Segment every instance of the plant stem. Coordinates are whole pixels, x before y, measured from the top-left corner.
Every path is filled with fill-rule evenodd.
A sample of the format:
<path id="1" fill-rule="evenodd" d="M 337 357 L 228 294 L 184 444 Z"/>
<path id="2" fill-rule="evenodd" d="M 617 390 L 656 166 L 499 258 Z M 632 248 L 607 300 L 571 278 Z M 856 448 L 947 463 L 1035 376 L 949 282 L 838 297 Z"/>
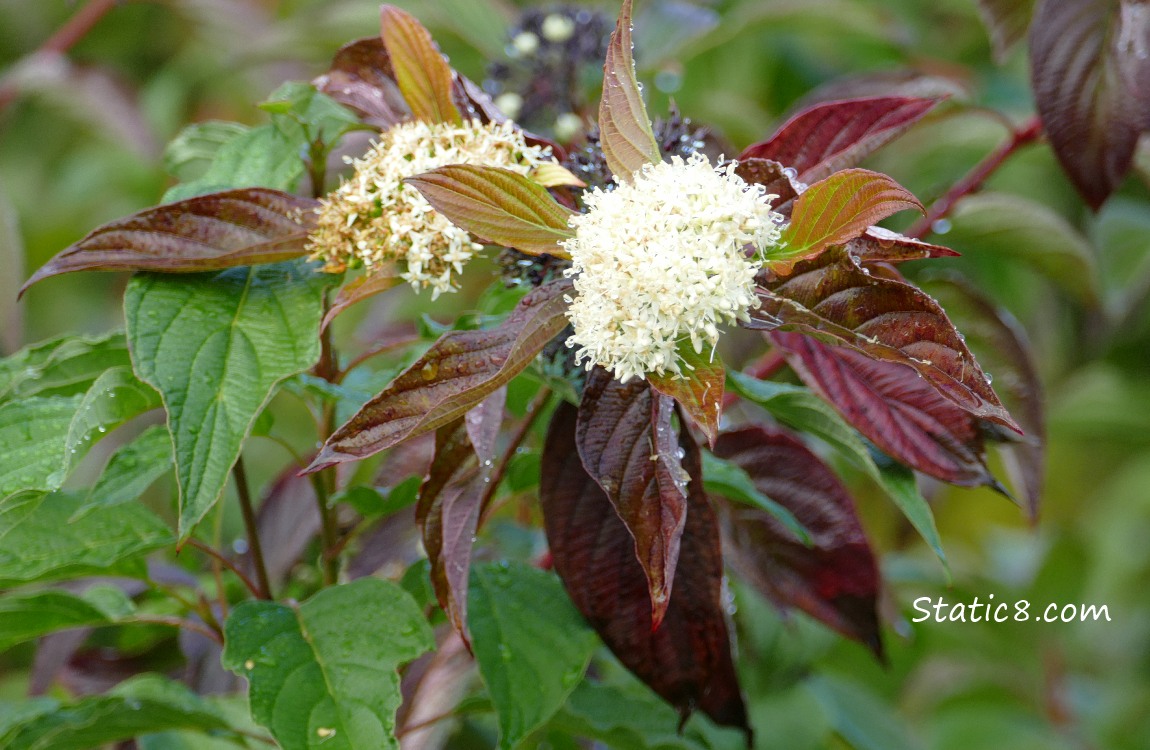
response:
<path id="1" fill-rule="evenodd" d="M 321 537 L 322 549 L 320 558 L 325 586 L 337 584 L 339 572 L 339 541 L 335 510 L 328 502 L 336 490 L 334 468 L 329 468 L 311 475 L 312 484 L 315 491 L 317 506 L 321 521 Z M 330 327 L 323 327 L 320 334 L 321 354 L 315 369 L 315 375 L 331 383 L 339 383 L 339 368 L 331 338 Z M 325 402 L 322 408 L 323 412 L 321 441 L 326 441 L 335 430 L 335 412 L 333 403 Z M 325 300 L 324 310 L 325 316 L 330 307 L 329 301 Z"/>
<path id="2" fill-rule="evenodd" d="M 272 593 L 258 532 L 258 524 L 251 496 L 244 463 L 243 456 L 239 456 L 233 468 L 233 474 L 240 502 L 241 510 L 248 538 L 249 547 L 259 586 L 260 593 L 256 598 L 270 599 Z"/>
<path id="3" fill-rule="evenodd" d="M 119 621 L 126 624 L 153 624 L 170 626 L 196 632 L 207 637 L 222 646 L 225 643 L 221 634 L 199 623 L 189 620 L 182 619 L 177 617 L 139 615 Z"/>
<path id="4" fill-rule="evenodd" d="M 43 56 L 63 55 L 77 43 L 110 11 L 118 4 L 121 0 L 91 0 L 66 22 L 33 52 L 27 55 L 9 70 L 18 70 L 24 61 Z M 0 112 L 15 100 L 19 92 L 19 86 L 14 76 L 8 74 L 0 83 Z"/>
<path id="5" fill-rule="evenodd" d="M 528 434 L 547 404 L 552 394 L 549 388 L 543 387 L 529 406 L 525 415 L 519 427 L 512 437 L 510 442 L 503 452 L 502 457 L 494 469 L 485 488 L 480 504 L 480 526 L 488 514 L 488 510 L 495 493 L 505 474 L 510 461 Z"/>
<path id="6" fill-rule="evenodd" d="M 1014 131 L 1010 138 L 980 162 L 939 199 L 932 204 L 926 215 L 912 226 L 905 234 L 910 237 L 921 239 L 930 234 L 936 222 L 950 215 L 957 204 L 961 199 L 979 190 L 987 180 L 1013 155 L 1022 147 L 1038 140 L 1042 134 L 1041 120 L 1036 116 Z"/>
<path id="7" fill-rule="evenodd" d="M 237 576 L 249 591 L 257 598 L 263 598 L 258 586 L 241 570 L 230 560 L 221 553 L 210 546 L 192 537 L 187 543 L 203 552 L 217 562 L 221 564 Z"/>

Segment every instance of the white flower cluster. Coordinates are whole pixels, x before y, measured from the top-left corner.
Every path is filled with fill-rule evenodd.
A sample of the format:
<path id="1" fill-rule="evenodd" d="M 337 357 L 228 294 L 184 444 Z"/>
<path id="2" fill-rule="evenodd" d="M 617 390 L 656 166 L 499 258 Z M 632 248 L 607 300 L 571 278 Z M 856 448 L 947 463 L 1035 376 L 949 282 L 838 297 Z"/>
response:
<path id="1" fill-rule="evenodd" d="M 570 219 L 577 235 L 563 244 L 572 257 L 575 296 L 567 313 L 575 332 L 566 342 L 569 347 L 579 346 L 575 362 L 602 365 L 623 382 L 652 373 L 682 376 L 679 344 L 689 341 L 695 352 L 701 354 L 704 341 L 713 348 L 718 340 L 720 324 L 748 318 L 747 310 L 760 304 L 754 293 L 754 278 L 761 264 L 761 253 L 780 242 L 782 216 L 771 210 L 770 201 L 777 197 L 735 175 L 733 163 L 716 170 L 705 156 L 695 155 L 644 167 L 631 182 L 606 193 L 598 189 L 585 195 L 586 213 Z"/>
<path id="2" fill-rule="evenodd" d="M 454 276 L 462 272 L 463 265 L 483 247 L 434 209 L 416 189 L 403 183 L 403 179 L 449 164 L 472 164 L 500 167 L 526 175 L 540 163 L 553 161 L 547 148 L 527 145 L 522 134 L 510 121 L 500 125 L 474 121 L 461 126 L 412 121 L 390 128 L 364 157 L 353 161 L 356 173 L 323 201 L 318 209 L 317 227 L 308 238 L 311 258 L 325 260 L 325 270 L 337 273 L 349 267 L 363 266 L 370 273 L 398 262 L 401 277 L 415 288 L 432 287 L 433 298 L 458 287 Z"/>

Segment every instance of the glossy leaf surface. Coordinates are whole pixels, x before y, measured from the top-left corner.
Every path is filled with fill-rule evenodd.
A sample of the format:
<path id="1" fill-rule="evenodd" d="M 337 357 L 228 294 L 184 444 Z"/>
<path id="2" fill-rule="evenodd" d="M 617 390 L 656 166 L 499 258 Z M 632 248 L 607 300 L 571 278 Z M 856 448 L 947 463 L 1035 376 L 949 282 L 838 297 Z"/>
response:
<path id="1" fill-rule="evenodd" d="M 615 29 L 608 46 L 604 69 L 604 80 L 599 111 L 600 143 L 608 167 L 618 182 L 629 182 L 633 174 L 647 164 L 661 161 L 661 153 L 653 132 L 636 75 L 632 51 L 632 0 L 624 0 Z"/>
<path id="2" fill-rule="evenodd" d="M 416 119 L 432 123 L 462 124 L 462 118 L 452 99 L 453 71 L 435 44 L 426 28 L 412 15 L 394 6 L 384 5 L 380 9 L 381 33 L 399 89 Z"/>

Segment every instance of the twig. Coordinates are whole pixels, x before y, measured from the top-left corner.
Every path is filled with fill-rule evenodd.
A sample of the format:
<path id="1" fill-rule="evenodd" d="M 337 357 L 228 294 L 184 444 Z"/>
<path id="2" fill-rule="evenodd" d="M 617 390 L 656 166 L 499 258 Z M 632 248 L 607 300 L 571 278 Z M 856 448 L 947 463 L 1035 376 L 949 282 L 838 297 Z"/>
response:
<path id="1" fill-rule="evenodd" d="M 249 548 L 259 584 L 260 593 L 256 598 L 270 599 L 272 592 L 258 532 L 258 524 L 246 475 L 246 471 L 242 456 L 240 456 L 233 467 L 233 474 L 240 502 L 241 510 L 248 538 Z"/>
<path id="2" fill-rule="evenodd" d="M 247 589 L 257 598 L 262 598 L 259 587 L 241 570 L 230 560 L 221 553 L 210 546 L 194 538 L 188 540 L 188 544 L 203 552 L 239 577 Z"/>
<path id="3" fill-rule="evenodd" d="M 118 4 L 121 0 L 91 0 L 65 23 L 33 52 L 24 57 L 26 61 L 40 56 L 59 55 L 66 53 L 77 43 L 111 10 Z M 15 100 L 20 91 L 16 81 L 10 74 L 0 81 L 0 112 Z M 15 63 L 12 69 L 18 69 L 23 61 Z"/>
<path id="4" fill-rule="evenodd" d="M 963 198 L 979 190 L 988 178 L 992 175 L 1015 153 L 1022 147 L 1038 140 L 1042 133 L 1042 125 L 1038 117 L 1034 117 L 1012 133 L 1011 138 L 986 157 L 939 199 L 932 204 L 926 215 L 912 226 L 906 233 L 910 237 L 922 239 L 931 232 L 936 222 L 950 215 L 958 202 Z"/>
<path id="5" fill-rule="evenodd" d="M 199 623 L 177 617 L 137 615 L 118 621 L 122 624 L 149 624 L 164 625 L 196 632 L 207 637 L 222 646 L 225 643 L 221 634 Z"/>
<path id="6" fill-rule="evenodd" d="M 529 406 L 527 411 L 518 429 L 513 435 L 509 444 L 503 452 L 503 456 L 492 472 L 486 485 L 480 504 L 480 526 L 485 519 L 489 506 L 494 495 L 505 474 L 511 459 L 528 434 L 552 395 L 550 388 L 543 387 Z"/>
<path id="7" fill-rule="evenodd" d="M 339 538 L 334 508 L 330 506 L 329 499 L 335 491 L 335 477 L 333 468 L 329 468 L 311 475 L 321 522 L 321 536 L 322 550 L 320 555 L 324 584 L 329 586 L 337 583 L 339 572 Z M 315 375 L 330 383 L 338 383 L 340 377 L 337 357 L 332 343 L 330 326 L 321 329 L 321 356 L 315 368 Z M 335 430 L 335 412 L 333 403 L 327 402 L 323 406 L 322 430 L 321 439 L 326 441 Z M 325 318 L 330 306 L 329 301 L 325 299 L 324 308 Z"/>

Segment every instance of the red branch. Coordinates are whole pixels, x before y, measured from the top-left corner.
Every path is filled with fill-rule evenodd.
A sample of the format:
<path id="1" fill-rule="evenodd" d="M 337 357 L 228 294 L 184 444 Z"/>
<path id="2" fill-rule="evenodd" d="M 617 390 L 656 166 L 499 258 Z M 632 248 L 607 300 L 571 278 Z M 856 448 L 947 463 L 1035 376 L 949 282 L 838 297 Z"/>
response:
<path id="1" fill-rule="evenodd" d="M 930 207 L 926 215 L 912 226 L 905 234 L 913 238 L 922 239 L 930 233 L 935 223 L 949 215 L 961 199 L 979 190 L 990 176 L 994 174 L 1010 157 L 1022 147 L 1038 140 L 1042 134 L 1041 120 L 1036 116 L 1013 132 L 1011 138 L 985 158 Z"/>
<path id="2" fill-rule="evenodd" d="M 34 51 L 23 59 L 27 60 L 42 56 L 51 56 L 64 54 L 83 38 L 103 17 L 122 0 L 91 0 Z M 8 74 L 0 83 L 0 111 L 4 110 L 18 96 L 19 88 L 12 76 Z M 12 67 L 17 70 L 23 61 L 19 61 Z"/>

